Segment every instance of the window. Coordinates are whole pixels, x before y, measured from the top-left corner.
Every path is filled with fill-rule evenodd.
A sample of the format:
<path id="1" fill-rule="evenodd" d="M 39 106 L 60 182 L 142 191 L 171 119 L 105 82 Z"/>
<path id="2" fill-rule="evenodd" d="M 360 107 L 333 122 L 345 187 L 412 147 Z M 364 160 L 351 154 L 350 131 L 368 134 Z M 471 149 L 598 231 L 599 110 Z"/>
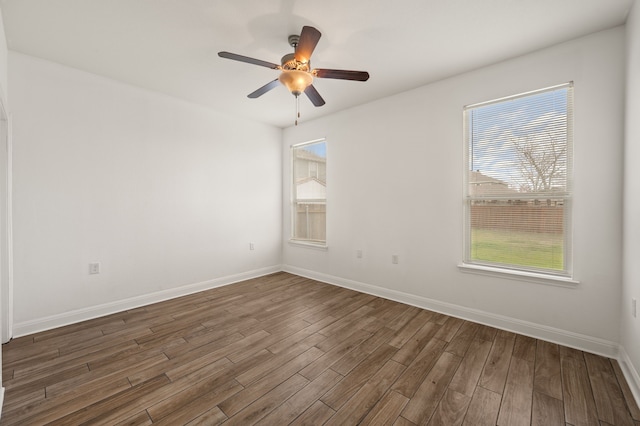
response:
<path id="1" fill-rule="evenodd" d="M 465 263 L 469 264 L 569 277 L 571 273 L 571 190 L 573 85 L 570 83 L 511 97 L 464 107 L 465 143 Z"/>
<path id="2" fill-rule="evenodd" d="M 318 140 L 292 146 L 292 240 L 313 244 L 322 245 L 326 244 L 326 140 Z"/>

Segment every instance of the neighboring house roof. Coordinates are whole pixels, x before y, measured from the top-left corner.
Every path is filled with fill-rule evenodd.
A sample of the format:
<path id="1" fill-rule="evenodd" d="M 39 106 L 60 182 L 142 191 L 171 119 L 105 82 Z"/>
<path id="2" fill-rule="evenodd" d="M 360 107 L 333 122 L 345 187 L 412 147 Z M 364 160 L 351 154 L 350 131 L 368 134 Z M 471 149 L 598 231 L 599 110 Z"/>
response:
<path id="1" fill-rule="evenodd" d="M 519 192 L 509 187 L 508 183 L 506 182 L 483 174 L 478 171 L 469 171 L 469 196 L 483 196 L 519 194 Z"/>
<path id="2" fill-rule="evenodd" d="M 296 186 L 297 201 L 311 200 L 326 199 L 326 184 L 313 177 L 299 181 Z"/>

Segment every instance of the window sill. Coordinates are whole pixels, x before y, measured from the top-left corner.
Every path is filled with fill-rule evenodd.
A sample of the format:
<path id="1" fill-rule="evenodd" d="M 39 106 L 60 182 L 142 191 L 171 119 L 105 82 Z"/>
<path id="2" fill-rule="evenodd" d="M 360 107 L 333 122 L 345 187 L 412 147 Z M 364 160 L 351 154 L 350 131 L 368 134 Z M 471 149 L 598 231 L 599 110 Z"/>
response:
<path id="1" fill-rule="evenodd" d="M 523 271 L 510 270 L 501 268 L 463 263 L 459 263 L 458 267 L 461 272 L 491 276 L 506 279 L 513 279 L 523 281 L 563 287 L 568 288 L 575 288 L 580 282 L 569 277 L 557 276 L 549 275 L 538 273 Z"/>
<path id="2" fill-rule="evenodd" d="M 323 251 L 327 251 L 328 250 L 328 246 L 324 243 L 316 243 L 299 240 L 294 240 L 292 239 L 288 241 L 290 245 L 304 247 Z"/>

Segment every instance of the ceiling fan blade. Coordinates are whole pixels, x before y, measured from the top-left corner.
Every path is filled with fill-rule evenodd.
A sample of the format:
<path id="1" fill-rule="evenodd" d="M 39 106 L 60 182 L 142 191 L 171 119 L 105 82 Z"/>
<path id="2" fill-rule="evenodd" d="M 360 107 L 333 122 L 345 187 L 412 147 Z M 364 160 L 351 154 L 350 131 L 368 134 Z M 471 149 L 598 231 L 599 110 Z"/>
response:
<path id="1" fill-rule="evenodd" d="M 238 61 L 248 63 L 265 67 L 273 69 L 278 69 L 280 66 L 274 63 L 269 62 L 249 57 L 228 52 L 224 51 L 217 53 L 220 57 Z"/>
<path id="2" fill-rule="evenodd" d="M 248 95 L 248 98 L 252 98 L 252 99 L 260 97 L 260 96 L 276 87 L 280 84 L 280 81 L 277 79 L 274 80 L 261 87 Z"/>
<path id="3" fill-rule="evenodd" d="M 305 90 L 304 92 L 313 104 L 313 105 L 317 107 L 321 106 L 325 104 L 324 100 L 318 92 L 313 85 L 309 85 Z"/>
<path id="4" fill-rule="evenodd" d="M 304 26 L 302 29 L 299 40 L 295 50 L 295 59 L 300 62 L 308 62 L 321 36 L 321 34 L 316 28 L 308 26 Z"/>
<path id="5" fill-rule="evenodd" d="M 364 71 L 341 70 L 329 69 L 314 69 L 313 72 L 316 77 L 323 78 L 341 79 L 345 80 L 366 81 L 369 79 L 369 73 Z"/>

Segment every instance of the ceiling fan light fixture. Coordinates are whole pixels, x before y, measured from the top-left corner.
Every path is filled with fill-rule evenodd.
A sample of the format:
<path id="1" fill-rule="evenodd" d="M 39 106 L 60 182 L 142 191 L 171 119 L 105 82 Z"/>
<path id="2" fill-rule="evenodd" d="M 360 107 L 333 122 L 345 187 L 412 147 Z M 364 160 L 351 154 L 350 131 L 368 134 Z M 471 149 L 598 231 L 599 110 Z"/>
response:
<path id="1" fill-rule="evenodd" d="M 298 70 L 283 70 L 278 78 L 281 83 L 296 97 L 303 93 L 307 87 L 313 83 L 313 76 L 309 72 Z"/>

